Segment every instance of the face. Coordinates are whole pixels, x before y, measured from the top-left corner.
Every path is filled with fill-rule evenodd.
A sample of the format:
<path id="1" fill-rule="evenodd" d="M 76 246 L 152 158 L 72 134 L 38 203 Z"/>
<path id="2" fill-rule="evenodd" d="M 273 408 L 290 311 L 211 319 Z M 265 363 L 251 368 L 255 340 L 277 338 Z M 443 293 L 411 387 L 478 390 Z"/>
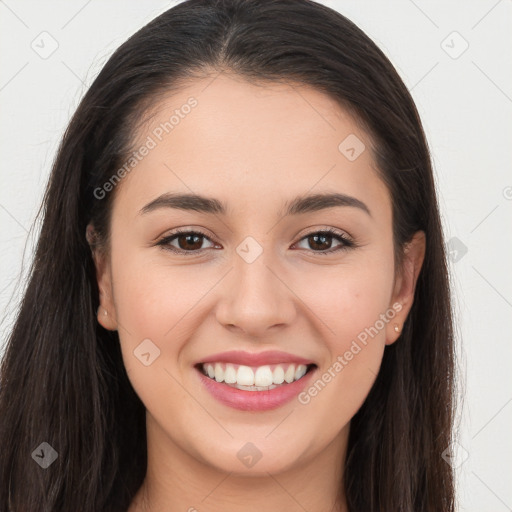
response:
<path id="1" fill-rule="evenodd" d="M 224 75 L 197 81 L 155 105 L 152 118 L 138 129 L 135 160 L 128 163 L 117 187 L 112 214 L 109 256 L 96 255 L 101 306 L 97 318 L 106 329 L 118 329 L 123 358 L 131 383 L 147 409 L 148 440 L 157 438 L 163 450 L 183 454 L 203 465 L 228 472 L 261 474 L 295 468 L 330 450 L 341 455 L 352 417 L 363 403 L 377 375 L 386 344 L 396 342 L 410 307 L 424 251 L 423 233 L 418 233 L 408 247 L 403 272 L 395 273 L 392 231 L 392 210 L 389 192 L 374 168 L 369 137 L 332 99 L 315 89 L 294 85 L 251 85 L 239 77 Z M 179 199 L 182 194 L 201 196 L 209 200 Z"/>

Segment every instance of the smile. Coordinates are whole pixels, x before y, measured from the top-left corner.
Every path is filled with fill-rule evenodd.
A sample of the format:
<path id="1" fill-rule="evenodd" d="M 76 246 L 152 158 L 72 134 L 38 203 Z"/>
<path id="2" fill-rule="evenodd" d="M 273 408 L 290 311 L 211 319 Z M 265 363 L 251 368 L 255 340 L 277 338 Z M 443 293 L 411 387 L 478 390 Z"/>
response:
<path id="1" fill-rule="evenodd" d="M 237 389 L 249 391 L 265 391 L 273 389 L 281 385 L 290 384 L 302 378 L 313 365 L 295 364 L 286 363 L 254 367 L 229 363 L 214 362 L 216 363 L 205 363 L 201 365 L 202 372 L 211 379 L 219 383 L 223 383 Z"/>
<path id="2" fill-rule="evenodd" d="M 197 362 L 194 367 L 203 387 L 215 400 L 228 407 L 244 411 L 260 412 L 278 408 L 291 401 L 306 387 L 318 370 L 318 366 L 310 360 L 297 356 L 279 351 L 271 351 L 260 353 L 252 353 L 240 351 L 230 351 L 216 354 Z"/>

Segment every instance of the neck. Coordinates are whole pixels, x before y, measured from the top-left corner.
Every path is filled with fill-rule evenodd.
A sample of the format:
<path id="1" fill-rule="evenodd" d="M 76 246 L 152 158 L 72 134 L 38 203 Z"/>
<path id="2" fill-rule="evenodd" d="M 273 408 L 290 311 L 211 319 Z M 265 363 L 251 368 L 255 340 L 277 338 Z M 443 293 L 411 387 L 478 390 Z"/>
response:
<path id="1" fill-rule="evenodd" d="M 348 437 L 349 426 L 345 427 L 335 439 L 314 457 L 284 471 L 259 475 L 241 475 L 234 472 L 224 472 L 199 460 L 176 445 L 147 412 L 148 465 L 145 479 L 127 512 L 170 512 L 174 511 L 193 512 L 214 511 L 239 512 L 242 506 L 245 512 L 259 512 L 263 510 L 284 510 L 291 512 L 344 512 L 348 510 L 342 490 L 343 467 Z"/>

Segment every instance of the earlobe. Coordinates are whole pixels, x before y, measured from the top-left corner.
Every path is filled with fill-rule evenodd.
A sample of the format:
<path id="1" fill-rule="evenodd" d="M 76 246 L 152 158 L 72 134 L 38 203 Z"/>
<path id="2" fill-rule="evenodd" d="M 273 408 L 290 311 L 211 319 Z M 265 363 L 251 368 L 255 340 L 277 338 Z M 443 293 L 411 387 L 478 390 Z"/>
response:
<path id="1" fill-rule="evenodd" d="M 97 312 L 97 319 L 98 323 L 108 330 L 117 330 L 117 322 L 115 316 L 115 310 L 112 298 L 112 284 L 110 264 L 106 255 L 97 244 L 97 237 L 93 227 L 90 223 L 86 230 L 86 238 L 90 246 L 93 259 L 96 271 L 96 276 L 99 292 L 99 299 L 100 305 Z"/>
<path id="2" fill-rule="evenodd" d="M 389 323 L 386 335 L 386 344 L 389 345 L 395 342 L 400 336 L 405 322 L 413 304 L 417 281 L 424 261 L 426 246 L 426 239 L 424 231 L 417 231 L 410 241 L 405 245 L 402 266 L 395 282 L 391 304 L 400 306 L 397 313 L 392 322 Z"/>
<path id="3" fill-rule="evenodd" d="M 115 315 L 115 309 L 112 297 L 112 291 L 110 271 L 110 266 L 106 263 L 101 263 L 100 267 L 101 269 L 100 273 L 97 272 L 100 305 L 97 312 L 97 317 L 98 323 L 108 330 L 117 330 L 117 323 Z"/>
<path id="4" fill-rule="evenodd" d="M 114 318 L 111 317 L 108 310 L 101 305 L 100 305 L 97 312 L 97 317 L 98 323 L 108 330 L 117 330 L 117 324 Z"/>

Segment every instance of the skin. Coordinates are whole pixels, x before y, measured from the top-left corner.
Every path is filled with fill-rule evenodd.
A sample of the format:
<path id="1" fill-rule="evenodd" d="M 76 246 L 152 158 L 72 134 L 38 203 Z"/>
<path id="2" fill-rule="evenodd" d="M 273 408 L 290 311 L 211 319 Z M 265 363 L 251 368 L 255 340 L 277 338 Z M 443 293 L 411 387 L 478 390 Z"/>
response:
<path id="1" fill-rule="evenodd" d="M 425 250 L 425 235 L 418 231 L 405 251 L 404 267 L 395 273 L 393 251 L 391 201 L 388 190 L 375 171 L 369 137 L 334 100 L 311 87 L 279 84 L 252 85 L 240 77 L 223 73 L 216 78 L 198 79 L 156 103 L 153 116 L 137 130 L 138 146 L 192 96 L 199 102 L 117 186 L 112 215 L 109 252 L 94 251 L 101 302 L 97 319 L 106 329 L 118 329 L 124 362 L 131 382 L 146 408 L 148 460 L 147 477 L 128 511 L 240 511 L 281 510 L 319 512 L 347 510 L 344 496 L 337 500 L 351 419 L 365 400 L 378 372 L 385 346 L 395 342 L 410 309 Z M 347 350 L 360 333 L 371 326 L 397 302 L 402 308 L 307 405 L 294 400 L 275 410 L 260 412 L 239 411 L 220 403 L 202 388 L 193 364 L 217 352 L 236 349 L 251 352 L 280 350 L 316 361 L 319 377 Z M 163 208 L 141 215 L 141 208 L 164 192 L 198 193 L 227 202 L 229 209 L 226 216 Z M 341 192 L 365 202 L 372 215 L 356 207 L 344 206 L 288 217 L 279 214 L 284 202 L 304 193 Z M 178 255 L 154 244 L 178 227 L 203 231 L 207 237 L 200 239 L 193 254 Z M 332 227 L 357 243 L 357 247 L 321 255 L 343 244 L 333 237 L 324 246 L 315 246 L 307 236 Z M 353 133 L 367 146 L 357 159 L 350 161 L 338 150 L 339 143 Z M 148 337 L 160 349 L 160 356 L 147 367 L 132 353 Z M 254 237 L 264 252 L 250 264 L 235 249 L 248 236 Z M 245 467 L 236 454 L 249 441 L 263 454 L 254 467 Z M 173 247 L 189 247 L 184 239 L 171 242 Z"/>

